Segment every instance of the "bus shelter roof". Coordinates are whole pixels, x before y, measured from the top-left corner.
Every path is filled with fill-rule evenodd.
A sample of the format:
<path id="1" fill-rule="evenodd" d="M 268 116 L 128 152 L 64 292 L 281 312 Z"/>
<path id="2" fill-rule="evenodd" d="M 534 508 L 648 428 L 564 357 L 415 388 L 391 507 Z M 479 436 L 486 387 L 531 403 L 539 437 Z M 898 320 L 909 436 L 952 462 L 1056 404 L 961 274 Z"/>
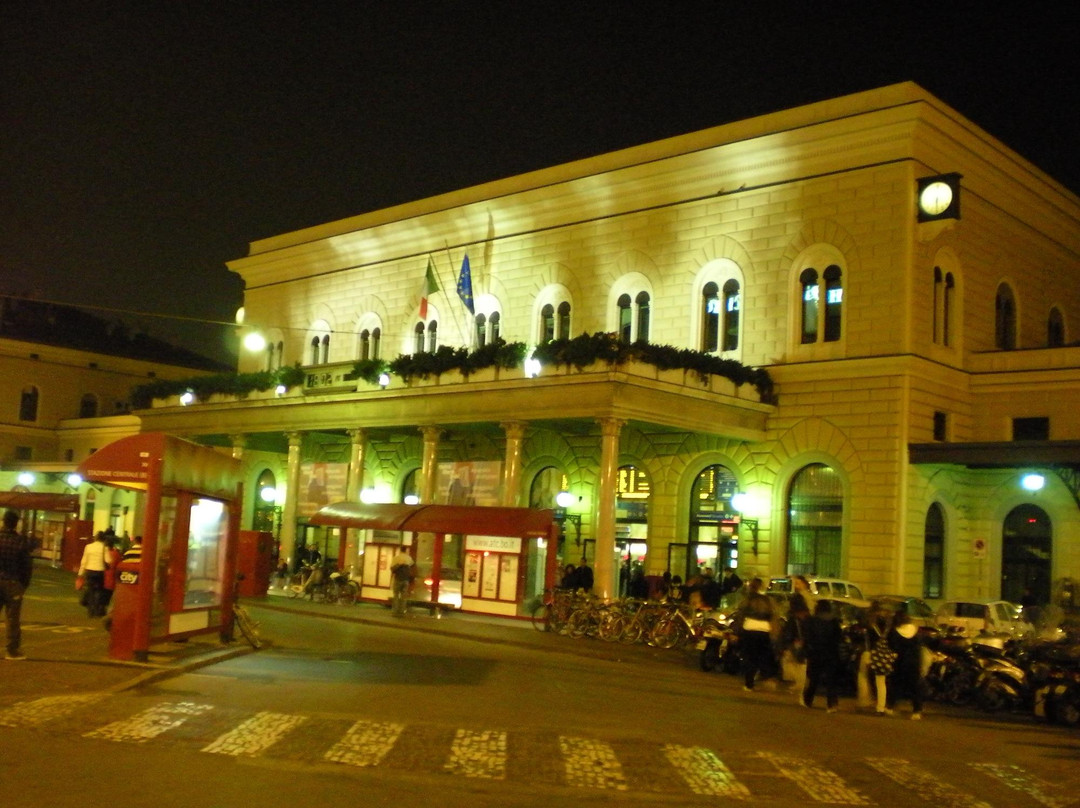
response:
<path id="1" fill-rule="evenodd" d="M 411 505 L 401 504 L 369 504 L 344 501 L 325 506 L 310 518 L 309 524 L 334 526 L 352 529 L 378 529 L 408 532 L 424 532 L 442 534 L 462 534 L 530 538 L 550 538 L 555 513 L 550 509 L 426 504 Z"/>
<path id="2" fill-rule="evenodd" d="M 79 512 L 79 496 L 74 494 L 41 493 L 14 491 L 0 491 L 0 508 L 9 508 L 17 510 L 27 510 L 48 511 L 74 514 Z"/>

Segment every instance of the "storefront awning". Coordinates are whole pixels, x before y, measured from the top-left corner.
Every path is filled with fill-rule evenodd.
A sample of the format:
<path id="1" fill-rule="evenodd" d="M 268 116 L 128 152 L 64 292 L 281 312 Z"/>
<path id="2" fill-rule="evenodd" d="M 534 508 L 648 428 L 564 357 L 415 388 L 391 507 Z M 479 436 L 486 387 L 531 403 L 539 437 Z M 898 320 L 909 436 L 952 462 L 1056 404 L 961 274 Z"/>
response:
<path id="1" fill-rule="evenodd" d="M 344 501 L 323 507 L 309 519 L 309 523 L 353 529 L 378 529 L 408 532 L 420 532 L 532 538 L 550 538 L 555 513 L 549 509 L 538 509 L 503 507 L 461 506 L 430 504 L 409 505 L 401 504 L 368 504 Z"/>
<path id="2" fill-rule="evenodd" d="M 0 492 L 0 508 L 8 508 L 18 510 L 50 511 L 64 513 L 79 513 L 79 496 L 72 494 L 38 493 L 11 491 L 13 492 Z"/>
<path id="3" fill-rule="evenodd" d="M 236 481 L 241 478 L 239 461 L 214 449 L 159 432 L 136 434 L 116 441 L 100 449 L 80 464 L 76 472 L 87 481 L 140 491 L 146 491 L 155 460 L 163 491 L 182 490 L 223 499 L 233 499 L 236 495 Z"/>

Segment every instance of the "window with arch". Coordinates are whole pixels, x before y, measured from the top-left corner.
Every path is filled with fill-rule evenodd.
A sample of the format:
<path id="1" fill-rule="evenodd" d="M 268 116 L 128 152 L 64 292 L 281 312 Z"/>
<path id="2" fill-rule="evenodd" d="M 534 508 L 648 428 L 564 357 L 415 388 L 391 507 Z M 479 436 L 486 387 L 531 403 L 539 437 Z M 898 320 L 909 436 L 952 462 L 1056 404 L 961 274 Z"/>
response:
<path id="1" fill-rule="evenodd" d="M 690 491 L 688 544 L 674 543 L 669 546 L 669 568 L 672 574 L 678 574 L 685 579 L 710 567 L 718 577 L 721 569 L 735 569 L 739 562 L 738 537 L 732 533 L 729 514 L 733 511 L 732 500 L 738 489 L 737 477 L 729 468 L 720 464 L 714 464 L 703 469 L 696 477 Z"/>
<path id="2" fill-rule="evenodd" d="M 1012 289 L 1007 283 L 1003 283 L 998 286 L 995 298 L 995 347 L 999 350 L 1012 350 L 1016 348 L 1016 303 Z"/>
<path id="3" fill-rule="evenodd" d="M 701 351 L 706 352 L 715 352 L 719 346 L 720 321 L 722 306 L 719 296 L 719 288 L 717 284 L 710 281 L 703 286 L 701 304 Z"/>
<path id="4" fill-rule="evenodd" d="M 418 503 L 420 500 L 420 471 L 417 467 L 406 473 L 402 481 L 400 496 L 400 502 L 405 503 Z"/>
<path id="5" fill-rule="evenodd" d="M 952 345 L 953 316 L 955 289 L 955 280 L 952 272 L 943 271 L 940 267 L 934 266 L 933 308 L 933 330 L 932 339 L 934 343 L 946 346 Z"/>
<path id="6" fill-rule="evenodd" d="M 414 353 L 434 353 L 438 346 L 438 342 L 437 338 L 438 328 L 437 320 L 432 319 L 425 322 L 421 321 L 416 323 L 413 334 L 414 336 L 413 345 Z"/>
<path id="7" fill-rule="evenodd" d="M 1047 323 L 1047 347 L 1063 347 L 1065 344 L 1065 330 L 1064 319 L 1060 309 L 1056 307 L 1052 307 L 1049 313 Z"/>
<path id="8" fill-rule="evenodd" d="M 330 337 L 328 333 L 321 336 L 314 336 L 311 341 L 310 346 L 310 364 L 315 365 L 328 363 L 329 355 Z"/>
<path id="9" fill-rule="evenodd" d="M 840 341 L 842 334 L 843 297 L 842 270 L 837 264 L 830 264 L 821 274 L 813 267 L 803 269 L 799 277 L 801 315 L 800 320 L 800 340 L 802 344 Z"/>
<path id="10" fill-rule="evenodd" d="M 832 467 L 820 463 L 814 463 L 804 467 L 795 474 L 789 487 L 787 509 L 789 515 L 787 545 L 787 574 L 812 574 L 828 577 L 842 577 L 842 540 L 843 492 L 840 478 Z"/>
<path id="11" fill-rule="evenodd" d="M 648 342 L 650 334 L 651 312 L 651 299 L 649 293 L 645 291 L 640 291 L 635 298 L 635 303 L 637 308 L 636 329 L 636 341 L 644 342 Z"/>
<path id="12" fill-rule="evenodd" d="M 532 480 L 529 491 L 529 508 L 552 509 L 557 508 L 556 497 L 562 491 L 568 490 L 568 479 L 566 474 L 560 469 L 554 466 L 547 466 L 539 471 Z"/>
<path id="13" fill-rule="evenodd" d="M 78 418 L 93 418 L 98 416 L 98 400 L 95 395 L 88 393 L 83 395 L 80 401 L 79 414 Z"/>
<path id="14" fill-rule="evenodd" d="M 358 355 L 360 360 L 374 360 L 380 358 L 381 329 L 377 327 L 369 329 L 365 328 L 358 334 Z"/>
<path id="15" fill-rule="evenodd" d="M 649 293 L 645 291 L 640 291 L 634 295 L 627 293 L 621 294 L 616 301 L 617 311 L 617 334 L 620 341 L 625 344 L 630 344 L 638 341 L 647 342 L 649 338 L 650 318 L 650 305 L 651 299 Z"/>
<path id="16" fill-rule="evenodd" d="M 274 474 L 268 469 L 264 469 L 257 479 L 254 494 L 252 529 L 259 531 L 276 532 L 278 525 L 277 515 L 280 511 L 276 502 L 277 496 L 276 479 Z"/>
<path id="17" fill-rule="evenodd" d="M 39 391 L 36 386 L 30 385 L 23 389 L 20 397 L 19 420 L 24 421 L 33 422 L 37 420 L 39 403 Z"/>
<path id="18" fill-rule="evenodd" d="M 270 341 L 267 346 L 267 357 L 266 370 L 275 370 L 283 365 L 283 360 L 284 346 L 282 341 L 274 342 Z"/>
<path id="19" fill-rule="evenodd" d="M 723 313 L 722 332 L 723 336 L 722 349 L 726 351 L 732 351 L 737 349 L 739 344 L 739 336 L 741 301 L 740 283 L 734 279 L 729 279 L 723 286 Z"/>
<path id="20" fill-rule="evenodd" d="M 631 298 L 629 294 L 621 294 L 617 300 L 618 316 L 617 332 L 620 342 L 626 344 L 630 344 L 632 340 L 633 320 L 633 315 Z"/>
<path id="21" fill-rule="evenodd" d="M 927 511 L 924 528 L 923 571 L 923 598 L 944 598 L 945 518 L 941 504 L 933 503 Z"/>
<path id="22" fill-rule="evenodd" d="M 539 342 L 549 342 L 556 339 L 568 339 L 570 335 L 570 323 L 571 309 L 569 301 L 562 301 L 558 305 L 547 303 L 541 308 L 540 317 Z"/>

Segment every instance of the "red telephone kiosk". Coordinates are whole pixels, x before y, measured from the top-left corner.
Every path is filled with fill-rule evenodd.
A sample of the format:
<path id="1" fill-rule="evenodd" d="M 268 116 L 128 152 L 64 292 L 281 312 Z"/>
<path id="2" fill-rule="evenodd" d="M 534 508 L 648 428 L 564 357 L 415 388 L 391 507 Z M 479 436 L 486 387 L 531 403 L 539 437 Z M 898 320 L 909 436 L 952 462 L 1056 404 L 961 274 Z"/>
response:
<path id="1" fill-rule="evenodd" d="M 113 606 L 109 653 L 113 658 L 146 661 L 150 645 L 205 633 L 221 632 L 231 623 L 242 486 L 240 461 L 212 449 L 161 433 L 145 433 L 118 440 L 95 453 L 77 469 L 84 480 L 136 490 L 145 494 L 142 502 L 141 554 L 138 561 L 124 561 L 119 566 Z"/>

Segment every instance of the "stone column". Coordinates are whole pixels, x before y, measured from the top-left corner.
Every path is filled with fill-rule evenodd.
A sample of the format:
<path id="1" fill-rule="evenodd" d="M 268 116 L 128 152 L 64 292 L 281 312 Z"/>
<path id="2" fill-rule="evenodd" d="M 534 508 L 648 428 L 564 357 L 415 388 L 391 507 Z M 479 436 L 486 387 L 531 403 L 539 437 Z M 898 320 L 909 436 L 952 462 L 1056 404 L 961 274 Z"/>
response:
<path id="1" fill-rule="evenodd" d="M 351 502 L 359 502 L 359 495 L 362 490 L 365 458 L 366 434 L 364 430 L 359 428 L 347 430 L 351 440 L 351 445 L 346 492 L 346 499 Z"/>
<path id="2" fill-rule="evenodd" d="M 616 486 L 619 452 L 619 437 L 624 421 L 612 418 L 597 419 L 601 429 L 601 453 L 596 502 L 596 527 L 595 538 L 596 556 L 594 562 L 594 593 L 603 598 L 612 598 L 617 593 L 616 566 L 614 562 L 616 509 Z"/>
<path id="3" fill-rule="evenodd" d="M 503 477 L 502 505 L 510 507 L 516 507 L 520 505 L 521 493 L 521 459 L 526 423 L 514 421 L 501 423 L 506 435 L 506 442 Z"/>
<path id="4" fill-rule="evenodd" d="M 443 428 L 435 426 L 424 426 L 419 428 L 423 436 L 423 452 L 421 472 L 420 501 L 425 504 L 429 504 L 435 502 L 437 479 L 437 451 Z"/>
<path id="5" fill-rule="evenodd" d="M 303 440 L 303 433 L 297 432 L 286 433 L 289 442 L 285 501 L 283 506 L 280 539 L 280 557 L 287 559 L 292 563 L 296 542 L 296 529 L 297 507 L 300 494 L 300 471 L 301 451 Z"/>

